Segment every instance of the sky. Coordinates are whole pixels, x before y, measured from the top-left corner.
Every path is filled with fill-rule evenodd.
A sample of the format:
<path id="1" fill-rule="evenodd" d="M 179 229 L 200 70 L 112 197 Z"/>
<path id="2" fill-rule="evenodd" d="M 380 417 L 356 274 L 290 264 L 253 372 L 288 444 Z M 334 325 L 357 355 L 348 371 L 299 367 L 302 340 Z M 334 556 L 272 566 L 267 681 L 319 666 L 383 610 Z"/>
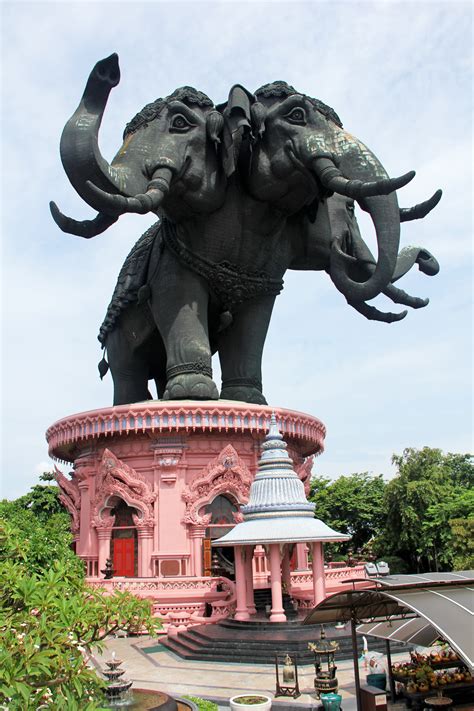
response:
<path id="1" fill-rule="evenodd" d="M 416 244 L 430 250 L 441 263 L 440 274 L 431 278 L 414 269 L 397 284 L 410 293 L 430 299 L 430 304 L 392 325 L 370 322 L 350 308 L 324 272 L 286 272 L 284 292 L 278 297 L 264 352 L 263 371 L 264 391 L 270 405 L 312 413 L 327 425 L 326 451 L 317 460 L 313 472 L 331 477 L 364 471 L 393 476 L 392 455 L 408 447 L 437 447 L 450 452 L 472 451 L 472 4 L 468 2 L 359 2 L 88 2 L 15 2 L 1 3 L 2 77 L 1 185 L 2 255 L 2 341 L 0 350 L 2 381 L 2 496 L 12 499 L 28 491 L 42 471 L 51 469 L 44 433 L 53 422 L 73 413 L 112 405 L 112 382 L 109 374 L 101 383 L 96 366 L 102 354 L 96 337 L 125 255 L 153 220 L 150 216 L 126 215 L 104 234 L 88 241 L 62 233 L 50 217 L 48 202 L 53 199 L 66 214 L 82 220 L 93 215 L 69 184 L 58 155 L 62 127 L 76 108 L 94 63 L 115 51 L 119 55 L 122 79 L 110 96 L 100 135 L 101 152 L 110 161 L 120 146 L 124 125 L 146 104 L 184 84 L 197 87 L 218 103 L 226 100 L 230 86 L 239 82 L 251 90 L 279 78 L 334 107 L 347 129 L 370 147 L 393 177 L 416 169 L 416 178 L 398 194 L 404 208 L 428 198 L 439 187 L 445 193 L 438 207 L 426 219 L 402 225 L 401 247 Z M 365 241 L 376 250 L 370 221 L 357 212 Z M 385 309 L 391 304 L 379 296 L 374 304 Z"/>

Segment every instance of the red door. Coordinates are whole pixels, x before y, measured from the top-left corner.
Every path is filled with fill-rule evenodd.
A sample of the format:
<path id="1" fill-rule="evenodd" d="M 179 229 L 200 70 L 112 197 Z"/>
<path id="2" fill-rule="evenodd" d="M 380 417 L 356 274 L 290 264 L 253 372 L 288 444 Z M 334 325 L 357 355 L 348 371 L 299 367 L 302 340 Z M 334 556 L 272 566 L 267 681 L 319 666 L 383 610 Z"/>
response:
<path id="1" fill-rule="evenodd" d="M 114 576 L 135 577 L 135 571 L 134 538 L 116 538 L 114 541 L 114 551 L 113 562 Z"/>

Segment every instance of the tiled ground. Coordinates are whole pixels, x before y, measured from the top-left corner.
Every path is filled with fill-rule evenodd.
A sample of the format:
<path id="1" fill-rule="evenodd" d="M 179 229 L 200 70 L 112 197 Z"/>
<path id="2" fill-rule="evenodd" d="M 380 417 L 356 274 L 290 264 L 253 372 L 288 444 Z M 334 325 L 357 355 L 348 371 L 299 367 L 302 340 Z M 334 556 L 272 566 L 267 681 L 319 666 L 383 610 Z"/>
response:
<path id="1" fill-rule="evenodd" d="M 187 695 L 195 695 L 214 699 L 221 705 L 227 704 L 230 697 L 243 692 L 263 692 L 273 697 L 275 690 L 275 677 L 274 668 L 269 665 L 228 664 L 208 661 L 185 661 L 164 648 L 150 654 L 143 651 L 156 643 L 147 637 L 126 639 L 122 638 L 109 640 L 104 654 L 95 659 L 101 667 L 114 650 L 117 657 L 123 660 L 126 676 L 134 682 L 134 688 L 161 690 L 178 696 Z M 313 690 L 314 669 L 311 664 L 299 668 L 299 679 L 302 695 L 296 700 L 279 697 L 276 705 L 284 707 L 288 711 L 292 707 L 298 709 L 316 707 L 320 704 L 314 699 Z M 344 711 L 356 711 L 352 661 L 348 660 L 338 662 L 339 691 L 343 699 L 342 704 Z M 404 704 L 392 706 L 393 711 L 404 708 Z M 362 678 L 366 672 L 361 671 Z"/>

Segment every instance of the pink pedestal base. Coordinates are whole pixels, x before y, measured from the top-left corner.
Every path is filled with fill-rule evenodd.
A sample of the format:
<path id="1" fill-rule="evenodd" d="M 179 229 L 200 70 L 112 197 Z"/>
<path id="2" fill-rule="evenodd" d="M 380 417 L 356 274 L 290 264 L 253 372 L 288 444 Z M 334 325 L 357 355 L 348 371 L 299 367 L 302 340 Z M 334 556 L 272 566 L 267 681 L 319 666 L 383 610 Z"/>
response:
<path id="1" fill-rule="evenodd" d="M 57 480 L 61 490 L 61 501 L 69 512 L 77 553 L 84 561 L 91 584 L 103 584 L 101 572 L 110 557 L 118 573 L 105 587 L 127 589 L 155 601 L 156 612 L 167 617 L 170 627 L 175 629 L 201 618 L 208 602 L 211 606 L 211 621 L 232 614 L 237 603 L 235 587 L 221 571 L 217 574 L 212 567 L 211 539 L 221 536 L 212 506 L 217 497 L 225 497 L 234 513 L 228 525 L 238 520 L 240 506 L 248 501 L 250 486 L 256 473 L 261 443 L 269 427 L 272 408 L 229 401 L 194 401 L 150 402 L 102 409 L 69 416 L 53 424 L 46 433 L 50 455 L 57 460 L 75 464 L 71 479 L 58 470 Z M 323 451 L 325 427 L 318 419 L 309 415 L 280 408 L 275 410 L 279 426 L 298 474 L 308 491 L 313 456 Z M 269 587 L 270 563 L 258 546 L 252 557 L 242 559 L 242 587 L 238 591 L 237 618 L 247 619 L 254 611 L 252 590 L 256 587 Z M 295 587 L 304 596 L 312 586 L 311 570 L 291 572 L 311 576 Z M 298 550 L 291 567 L 299 568 L 307 558 L 304 550 Z M 275 610 L 272 616 L 284 616 L 283 610 Z M 288 570 L 285 562 L 285 579 L 288 585 Z M 320 578 L 322 565 L 320 560 L 317 571 Z M 252 584 L 247 581 L 253 569 Z"/>

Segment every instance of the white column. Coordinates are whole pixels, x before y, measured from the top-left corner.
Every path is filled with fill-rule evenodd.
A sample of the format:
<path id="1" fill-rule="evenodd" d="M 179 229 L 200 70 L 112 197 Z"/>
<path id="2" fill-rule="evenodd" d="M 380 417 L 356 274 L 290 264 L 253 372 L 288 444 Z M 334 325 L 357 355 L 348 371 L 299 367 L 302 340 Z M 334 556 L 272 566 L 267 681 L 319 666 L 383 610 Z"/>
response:
<path id="1" fill-rule="evenodd" d="M 281 578 L 280 559 L 280 547 L 278 543 L 274 544 L 270 544 L 270 568 L 271 582 L 272 604 L 270 619 L 270 622 L 282 622 L 286 621 L 286 617 L 283 606 Z"/>

